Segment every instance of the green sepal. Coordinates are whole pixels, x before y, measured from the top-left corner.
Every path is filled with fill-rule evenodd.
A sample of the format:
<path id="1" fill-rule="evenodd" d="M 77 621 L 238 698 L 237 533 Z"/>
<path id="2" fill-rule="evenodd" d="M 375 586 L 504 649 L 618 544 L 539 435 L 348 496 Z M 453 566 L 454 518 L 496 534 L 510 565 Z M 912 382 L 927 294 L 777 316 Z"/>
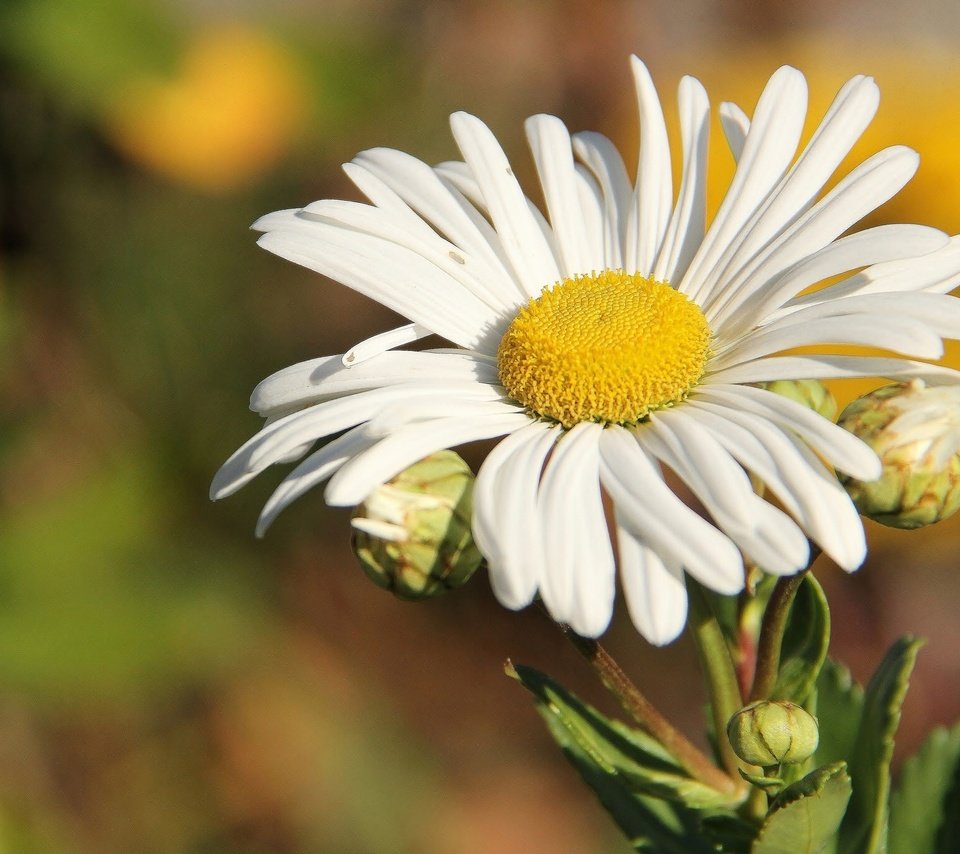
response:
<path id="1" fill-rule="evenodd" d="M 751 774 L 740 768 L 738 770 L 741 777 L 746 781 L 753 785 L 766 790 L 779 790 L 783 788 L 785 784 L 785 780 L 780 776 L 774 777 L 769 777 L 762 775 Z"/>
<path id="2" fill-rule="evenodd" d="M 782 644 L 780 666 L 777 681 L 769 699 L 784 699 L 801 705 L 807 700 L 826 659 L 830 638 L 830 613 L 826 597 L 821 587 L 812 574 L 807 573 L 798 589 L 790 610 Z"/>
<path id="3" fill-rule="evenodd" d="M 837 762 L 817 769 L 782 791 L 773 802 L 764 823 L 751 848 L 751 854 L 819 854 L 829 845 L 841 823 L 851 795 L 851 782 L 844 762 Z"/>
<path id="4" fill-rule="evenodd" d="M 678 802 L 692 809 L 718 809 L 735 806 L 742 800 L 742 795 L 734 798 L 692 778 L 657 740 L 643 732 L 606 717 L 540 672 L 520 665 L 508 665 L 506 673 L 521 682 L 536 698 L 538 711 L 543 716 L 556 740 L 565 748 L 572 740 L 599 770 L 622 781 L 630 791 Z"/>
<path id="5" fill-rule="evenodd" d="M 850 774 L 854 782 L 854 793 L 840 831 L 838 849 L 846 854 L 879 854 L 886 851 L 889 813 L 890 767 L 894 745 L 894 737 L 900 721 L 901 709 L 917 654 L 924 641 L 906 635 L 894 643 L 872 677 L 865 691 L 859 729 L 849 761 Z"/>
<path id="6" fill-rule="evenodd" d="M 950 728 L 937 728 L 930 734 L 916 754 L 904 763 L 898 787 L 891 796 L 889 850 L 893 852 L 908 851 L 914 854 L 951 854 L 960 850 L 960 732 L 960 723 Z"/>

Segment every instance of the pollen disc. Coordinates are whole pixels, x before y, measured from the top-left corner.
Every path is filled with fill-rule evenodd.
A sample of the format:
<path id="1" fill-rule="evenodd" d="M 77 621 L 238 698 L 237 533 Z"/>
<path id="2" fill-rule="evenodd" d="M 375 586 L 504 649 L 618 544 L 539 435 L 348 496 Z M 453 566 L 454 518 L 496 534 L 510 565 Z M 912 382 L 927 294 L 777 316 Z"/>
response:
<path id="1" fill-rule="evenodd" d="M 711 331 L 700 307 L 665 283 L 614 269 L 567 279 L 546 290 L 520 310 L 502 338 L 498 352 L 498 374 L 508 394 L 535 414 L 570 427 L 581 421 L 627 424 L 639 422 L 652 411 L 681 402 L 703 377 L 709 352 Z"/>

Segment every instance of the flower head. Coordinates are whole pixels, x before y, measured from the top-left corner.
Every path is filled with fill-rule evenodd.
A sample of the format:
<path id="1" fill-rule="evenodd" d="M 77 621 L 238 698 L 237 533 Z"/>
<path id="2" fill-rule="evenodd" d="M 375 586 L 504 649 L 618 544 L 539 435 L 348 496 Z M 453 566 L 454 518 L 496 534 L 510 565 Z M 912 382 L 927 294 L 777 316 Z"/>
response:
<path id="1" fill-rule="evenodd" d="M 859 516 L 830 467 L 865 481 L 880 475 L 880 461 L 866 444 L 813 410 L 758 384 L 789 380 L 881 375 L 957 383 L 960 374 L 920 360 L 941 357 L 943 337 L 960 335 L 960 303 L 945 295 L 960 279 L 960 243 L 921 225 L 890 225 L 840 236 L 899 190 L 917 170 L 917 154 L 901 146 L 880 151 L 821 196 L 823 188 L 875 114 L 879 93 L 872 79 L 856 76 L 844 86 L 807 145 L 797 152 L 806 113 L 806 83 L 801 73 L 787 66 L 774 73 L 751 116 L 727 103 L 718 112 L 738 169 L 709 228 L 705 211 L 708 98 L 701 84 L 688 76 L 679 85 L 683 164 L 680 186 L 674 194 L 667 132 L 659 100 L 644 64 L 633 59 L 642 140 L 635 183 L 613 143 L 596 132 L 569 133 L 557 117 L 535 116 L 525 124 L 546 205 L 543 213 L 525 196 L 492 132 L 478 118 L 459 112 L 450 120 L 463 160 L 432 166 L 388 148 L 363 152 L 344 168 L 371 204 L 328 200 L 268 215 L 256 223 L 262 247 L 352 287 L 407 317 L 411 323 L 360 343 L 347 354 L 300 363 L 264 380 L 253 393 L 252 408 L 269 419 L 265 427 L 226 462 L 212 484 L 214 498 L 230 494 L 273 463 L 304 458 L 279 486 L 261 513 L 260 532 L 294 499 L 324 480 L 328 504 L 354 506 L 407 466 L 439 449 L 502 436 L 477 473 L 472 526 L 498 599 L 509 608 L 522 608 L 539 595 L 554 618 L 583 635 L 599 636 L 612 618 L 617 569 L 633 623 L 652 643 L 668 643 L 684 628 L 687 604 L 684 572 L 723 595 L 743 589 L 745 555 L 772 574 L 792 574 L 809 562 L 808 536 L 847 571 L 860 565 L 866 548 Z M 782 354 L 797 346 L 879 344 L 892 351 L 888 358 Z M 709 515 L 697 515 L 667 484 L 665 468 L 686 484 Z M 435 332 L 456 346 L 415 352 L 394 349 Z M 748 472 L 765 483 L 779 507 L 754 494 Z M 614 505 L 609 536 L 603 493 Z M 307 456 L 314 441 L 340 434 Z"/>

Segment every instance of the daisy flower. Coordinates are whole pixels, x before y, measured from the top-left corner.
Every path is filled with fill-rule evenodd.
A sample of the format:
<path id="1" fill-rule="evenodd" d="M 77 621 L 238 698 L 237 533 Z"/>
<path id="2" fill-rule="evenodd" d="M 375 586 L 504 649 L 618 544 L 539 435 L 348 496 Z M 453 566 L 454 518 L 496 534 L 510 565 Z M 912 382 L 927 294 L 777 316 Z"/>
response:
<path id="1" fill-rule="evenodd" d="M 371 203 L 327 200 L 267 215 L 256 222 L 261 247 L 358 290 L 412 321 L 361 343 L 349 352 L 296 364 L 264 380 L 252 394 L 251 408 L 267 418 L 266 426 L 226 461 L 211 486 L 214 499 L 234 492 L 270 465 L 302 459 L 266 502 L 257 528 L 260 535 L 284 507 L 321 482 L 329 505 L 356 506 L 376 487 L 435 450 L 501 437 L 476 475 L 473 528 L 499 602 L 519 610 L 539 595 L 553 617 L 586 637 L 602 634 L 612 617 L 617 571 L 634 626 L 655 645 L 675 639 L 687 620 L 684 572 L 720 594 L 736 594 L 744 586 L 744 555 L 771 574 L 791 574 L 808 565 L 810 539 L 847 571 L 858 568 L 866 552 L 859 516 L 832 469 L 868 481 L 882 472 L 878 457 L 864 442 L 804 406 L 756 385 L 782 379 L 876 376 L 952 384 L 960 374 L 922 360 L 942 356 L 942 338 L 960 335 L 960 303 L 945 294 L 960 281 L 960 245 L 936 229 L 915 225 L 880 226 L 845 235 L 849 228 L 900 190 L 918 168 L 917 153 L 898 145 L 876 153 L 823 194 L 824 186 L 871 120 L 880 100 L 874 80 L 858 75 L 844 86 L 806 145 L 800 148 L 808 93 L 802 73 L 784 66 L 770 78 L 751 118 L 731 103 L 719 106 L 720 122 L 738 167 L 710 227 L 706 227 L 705 198 L 709 102 L 702 84 L 688 76 L 678 84 L 683 176 L 674 193 L 668 136 L 658 96 L 645 65 L 632 58 L 642 143 L 634 182 L 610 139 L 593 132 L 570 134 L 558 117 L 535 115 L 525 123 L 545 204 L 544 213 L 524 193 L 492 131 L 471 114 L 455 113 L 450 123 L 463 160 L 431 166 L 401 151 L 381 148 L 362 152 L 344 169 Z M 824 344 L 882 346 L 890 356 L 784 355 L 784 350 Z M 685 504 L 664 478 L 667 469 L 690 489 L 706 515 Z M 413 352 L 394 349 L 435 333 L 454 346 Z M 765 483 L 777 506 L 754 493 L 748 471 Z M 337 436 L 308 454 L 315 441 Z M 608 524 L 604 493 L 614 508 Z"/>

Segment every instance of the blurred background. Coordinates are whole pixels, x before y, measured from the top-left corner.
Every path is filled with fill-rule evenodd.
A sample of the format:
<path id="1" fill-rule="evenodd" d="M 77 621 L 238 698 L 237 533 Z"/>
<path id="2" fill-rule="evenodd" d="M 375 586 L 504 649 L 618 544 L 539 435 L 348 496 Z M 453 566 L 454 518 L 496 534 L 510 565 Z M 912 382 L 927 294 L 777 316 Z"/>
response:
<path id="1" fill-rule="evenodd" d="M 873 220 L 917 221 L 960 232 L 960 17 L 952 0 L 774 3 L 746 0 L 562 0 L 286 0 L 5 0 L 0 15 L 0 852 L 305 852 L 454 854 L 624 851 L 628 850 L 549 740 L 523 689 L 502 675 L 506 657 L 544 669 L 612 712 L 576 655 L 538 612 L 510 614 L 497 606 L 480 574 L 464 589 L 427 603 L 400 603 L 363 577 L 348 548 L 348 513 L 326 509 L 318 492 L 296 502 L 261 542 L 253 538 L 253 521 L 281 472 L 266 475 L 223 504 L 208 503 L 208 482 L 219 464 L 259 426 L 245 404 L 255 382 L 287 364 L 342 350 L 395 322 L 386 310 L 256 248 L 247 226 L 262 213 L 327 197 L 358 198 L 338 167 L 360 149 L 387 144 L 436 162 L 456 155 L 446 124 L 450 111 L 467 108 L 492 124 L 523 177 L 533 172 L 522 138 L 522 119 L 535 112 L 557 113 L 573 128 L 604 130 L 633 158 L 637 137 L 627 55 L 635 51 L 650 64 L 669 112 L 680 74 L 693 72 L 706 83 L 713 102 L 736 100 L 750 111 L 768 75 L 784 61 L 800 66 L 811 82 L 811 114 L 818 120 L 842 82 L 857 71 L 876 75 L 884 95 L 879 116 L 854 154 L 857 160 L 895 141 L 916 147 L 924 158 L 917 179 Z M 851 578 L 824 562 L 818 568 L 834 610 L 834 653 L 865 680 L 892 639 L 909 630 L 928 636 L 906 708 L 898 755 L 914 750 L 926 729 L 960 716 L 956 553 L 960 518 L 926 531 L 900 534 L 871 525 L 869 564 Z M 646 647 L 620 613 L 606 641 L 650 696 L 693 733 L 701 728 L 695 656 L 685 640 L 658 652 Z M 713 204 L 733 167 L 714 127 Z M 837 388 L 842 399 L 866 389 Z"/>

